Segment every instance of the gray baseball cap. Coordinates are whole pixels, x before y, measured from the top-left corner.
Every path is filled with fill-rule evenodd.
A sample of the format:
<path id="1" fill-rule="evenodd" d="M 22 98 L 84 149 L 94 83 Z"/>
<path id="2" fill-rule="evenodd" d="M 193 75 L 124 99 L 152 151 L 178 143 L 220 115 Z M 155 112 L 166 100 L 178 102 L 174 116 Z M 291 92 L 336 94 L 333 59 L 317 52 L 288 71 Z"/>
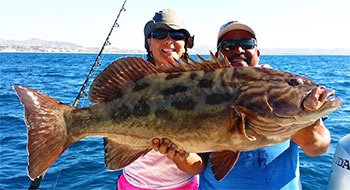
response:
<path id="1" fill-rule="evenodd" d="M 159 28 L 171 30 L 184 30 L 187 36 L 186 47 L 190 48 L 194 47 L 193 46 L 194 35 L 193 37 L 186 28 L 182 21 L 181 16 L 176 12 L 170 9 L 165 9 L 155 13 L 155 15 L 152 20 L 148 21 L 145 26 L 144 28 L 145 44 L 145 48 L 148 49 L 147 38 L 149 38 L 151 33 L 154 29 Z"/>

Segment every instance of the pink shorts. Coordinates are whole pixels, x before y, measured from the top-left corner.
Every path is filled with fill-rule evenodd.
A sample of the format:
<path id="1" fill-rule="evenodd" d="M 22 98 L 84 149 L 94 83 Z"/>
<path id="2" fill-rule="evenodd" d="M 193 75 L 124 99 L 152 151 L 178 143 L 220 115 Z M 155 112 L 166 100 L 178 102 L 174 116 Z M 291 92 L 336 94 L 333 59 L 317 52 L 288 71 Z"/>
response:
<path id="1" fill-rule="evenodd" d="M 127 181 L 123 174 L 121 174 L 118 180 L 117 186 L 118 190 L 152 190 L 154 189 L 150 189 L 142 188 L 134 186 Z M 168 190 L 197 190 L 198 188 L 198 181 L 197 177 L 193 177 L 195 178 L 189 183 L 183 186 L 175 188 L 167 189 Z"/>

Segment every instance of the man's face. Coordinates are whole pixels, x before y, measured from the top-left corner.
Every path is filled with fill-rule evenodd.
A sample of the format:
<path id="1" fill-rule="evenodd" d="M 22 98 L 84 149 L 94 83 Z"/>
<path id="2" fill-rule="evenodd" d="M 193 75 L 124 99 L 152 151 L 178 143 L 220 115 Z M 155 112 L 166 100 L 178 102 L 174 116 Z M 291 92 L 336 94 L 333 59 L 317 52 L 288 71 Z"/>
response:
<path id="1" fill-rule="evenodd" d="M 258 66 L 260 53 L 256 46 L 251 49 L 244 48 L 242 47 L 238 44 L 232 49 L 228 51 L 226 50 L 220 49 L 218 50 L 226 56 L 233 66 Z M 248 32 L 243 30 L 232 30 L 234 31 L 230 31 L 223 35 L 220 41 L 221 42 L 227 40 L 235 40 L 250 39 L 254 39 L 252 35 Z"/>

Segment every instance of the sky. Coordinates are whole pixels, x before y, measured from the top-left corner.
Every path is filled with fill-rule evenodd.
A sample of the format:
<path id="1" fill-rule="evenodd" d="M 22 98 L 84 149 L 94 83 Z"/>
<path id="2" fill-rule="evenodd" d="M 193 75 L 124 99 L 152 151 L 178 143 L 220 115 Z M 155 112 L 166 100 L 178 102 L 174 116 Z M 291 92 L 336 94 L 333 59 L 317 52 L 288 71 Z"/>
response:
<path id="1" fill-rule="evenodd" d="M 195 34 L 195 47 L 204 46 L 210 46 L 215 47 L 217 35 L 221 25 L 232 20 L 238 20 L 252 27 L 257 35 L 258 43 L 260 48 L 302 48 L 321 49 L 350 48 L 350 0 L 251 0 L 247 1 L 227 0 L 127 0 L 125 6 L 126 10 L 121 13 L 118 21 L 119 27 L 114 29 L 110 39 L 113 47 L 132 49 L 144 49 L 144 41 L 143 30 L 145 23 L 151 19 L 157 11 L 167 8 L 173 9 L 181 15 L 190 33 Z M 88 47 L 101 47 L 107 36 L 116 18 L 124 0 L 0 0 L 0 39 L 7 40 L 27 40 L 33 38 L 37 38 L 50 41 L 58 41 L 69 42 Z"/>

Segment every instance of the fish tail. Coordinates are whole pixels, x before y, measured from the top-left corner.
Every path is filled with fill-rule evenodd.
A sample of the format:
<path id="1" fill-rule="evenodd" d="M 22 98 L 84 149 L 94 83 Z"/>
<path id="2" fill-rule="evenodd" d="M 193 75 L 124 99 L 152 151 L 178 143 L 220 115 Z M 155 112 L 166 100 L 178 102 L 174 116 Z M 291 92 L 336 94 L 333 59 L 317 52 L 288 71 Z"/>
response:
<path id="1" fill-rule="evenodd" d="M 33 89 L 21 86 L 13 86 L 13 88 L 16 92 L 20 100 L 24 107 L 24 118 L 27 128 L 28 142 L 27 146 L 28 156 L 28 175 L 32 180 L 44 173 L 72 143 L 68 141 L 66 125 L 63 119 L 63 111 L 66 109 L 74 109 L 73 107 L 65 105 L 58 101 L 40 92 Z"/>

